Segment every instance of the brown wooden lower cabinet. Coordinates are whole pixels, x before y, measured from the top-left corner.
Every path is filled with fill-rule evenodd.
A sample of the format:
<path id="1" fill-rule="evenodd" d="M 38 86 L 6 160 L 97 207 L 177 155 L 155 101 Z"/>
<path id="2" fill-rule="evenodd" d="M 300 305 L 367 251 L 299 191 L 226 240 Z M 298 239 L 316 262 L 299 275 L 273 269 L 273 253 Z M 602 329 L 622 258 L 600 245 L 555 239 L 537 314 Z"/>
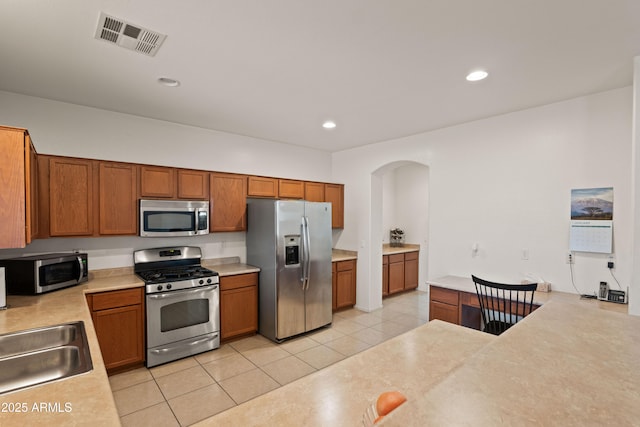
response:
<path id="1" fill-rule="evenodd" d="M 224 276 L 220 278 L 220 315 L 221 337 L 222 341 L 256 333 L 258 326 L 258 273 L 249 273 L 229 276 Z"/>
<path id="2" fill-rule="evenodd" d="M 383 268 L 382 293 L 383 297 L 408 290 L 416 289 L 419 284 L 419 251 L 411 251 L 411 252 L 383 255 Z"/>
<path id="3" fill-rule="evenodd" d="M 433 320 L 436 319 L 445 321 L 450 323 L 459 324 L 459 291 L 431 286 L 430 291 L 429 320 Z"/>
<path id="4" fill-rule="evenodd" d="M 144 287 L 131 289 L 96 293 L 86 295 L 94 326 L 107 372 L 109 375 L 143 365 L 145 360 L 144 339 Z"/>
<path id="5" fill-rule="evenodd" d="M 343 261 L 337 261 L 332 263 L 333 270 L 332 273 L 333 297 L 333 302 L 332 307 L 334 311 L 352 307 L 356 304 L 356 260 L 347 260 Z"/>

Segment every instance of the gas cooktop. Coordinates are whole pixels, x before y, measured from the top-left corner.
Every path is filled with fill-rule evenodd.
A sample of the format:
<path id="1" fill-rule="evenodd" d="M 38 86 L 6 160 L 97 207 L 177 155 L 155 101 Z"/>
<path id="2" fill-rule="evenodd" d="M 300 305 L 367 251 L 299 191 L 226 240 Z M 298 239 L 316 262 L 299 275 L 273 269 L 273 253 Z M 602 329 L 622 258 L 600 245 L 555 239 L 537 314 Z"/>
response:
<path id="1" fill-rule="evenodd" d="M 152 293 L 191 288 L 201 286 L 206 286 L 219 283 L 218 273 L 200 266 L 201 250 L 197 247 L 172 247 L 170 248 L 163 248 L 147 249 L 134 252 L 134 272 L 145 282 L 147 293 Z"/>

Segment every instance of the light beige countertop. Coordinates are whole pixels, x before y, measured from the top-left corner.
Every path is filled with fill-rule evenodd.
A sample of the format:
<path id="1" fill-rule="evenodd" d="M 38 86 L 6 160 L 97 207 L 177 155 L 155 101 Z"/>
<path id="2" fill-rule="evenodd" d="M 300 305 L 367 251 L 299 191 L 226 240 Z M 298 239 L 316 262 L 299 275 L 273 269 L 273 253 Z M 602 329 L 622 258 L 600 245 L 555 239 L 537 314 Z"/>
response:
<path id="1" fill-rule="evenodd" d="M 0 311 L 0 333 L 4 333 L 76 321 L 84 321 L 93 367 L 92 371 L 62 380 L 55 381 L 13 392 L 0 395 L 0 425 L 4 427 L 9 426 L 51 426 L 74 425 L 110 426 L 119 425 L 119 419 L 88 307 L 86 303 L 85 292 L 95 292 L 143 286 L 142 281 L 132 274 L 95 279 L 84 284 L 38 296 L 8 296 L 9 309 Z M 26 409 L 26 412 L 17 412 L 17 408 Z M 48 410 L 39 412 L 40 405 Z"/>
<path id="2" fill-rule="evenodd" d="M 352 260 L 357 259 L 357 251 L 353 251 L 340 249 L 332 249 L 332 262 L 336 262 Z"/>
<path id="3" fill-rule="evenodd" d="M 239 257 L 231 257 L 227 258 L 223 258 L 206 260 L 202 260 L 202 265 L 217 272 L 222 277 L 231 275 L 246 274 L 260 271 L 260 268 L 248 264 L 240 263 Z"/>
<path id="4" fill-rule="evenodd" d="M 197 426 L 252 425 L 302 425 L 313 426 L 336 425 L 360 425 L 364 410 L 382 391 L 399 390 L 409 400 L 382 420 L 378 425 L 406 426 L 503 425 L 636 425 L 640 417 L 640 371 L 636 368 L 640 355 L 640 318 L 616 312 L 621 305 L 581 299 L 576 295 L 559 292 L 544 294 L 545 304 L 517 325 L 498 337 L 436 320 L 271 392 L 201 422 Z M 457 282 L 454 276 L 431 281 L 442 286 Z M 471 291 L 466 278 L 457 278 L 458 290 Z"/>
<path id="5" fill-rule="evenodd" d="M 552 300 L 560 301 L 570 303 L 576 302 L 586 307 L 593 306 L 604 310 L 624 313 L 628 313 L 628 305 L 622 304 L 612 303 L 595 299 L 581 299 L 579 295 L 555 291 L 549 292 L 534 292 L 534 303 L 538 305 L 544 304 Z M 476 290 L 475 285 L 471 277 L 451 276 L 445 276 L 432 280 L 427 280 L 427 284 L 444 288 L 470 293 L 476 295 Z"/>
<path id="6" fill-rule="evenodd" d="M 94 370 L 87 373 L 13 392 L 0 395 L 0 426 L 52 426 L 71 425 L 116 426 L 120 423 L 89 310 L 85 298 L 86 293 L 110 291 L 144 286 L 144 282 L 134 275 L 131 266 L 119 269 L 90 271 L 90 281 L 80 285 L 37 296 L 7 296 L 9 309 L 0 311 L 0 334 L 80 320 L 84 322 Z M 257 267 L 236 263 L 217 264 L 215 269 L 221 276 L 259 271 Z M 34 410 L 42 404 L 51 409 L 45 412 Z M 25 407 L 27 412 L 16 412 Z"/>
<path id="7" fill-rule="evenodd" d="M 433 321 L 425 325 L 382 343 L 374 347 L 242 404 L 196 424 L 200 426 L 360 426 L 366 408 L 383 392 L 395 390 L 402 392 L 410 402 L 417 399 L 484 346 L 493 341 L 496 337 L 473 330 L 459 327 L 438 321 Z"/>
<path id="8" fill-rule="evenodd" d="M 401 247 L 393 247 L 389 244 L 383 244 L 383 255 L 390 255 L 402 253 L 420 251 L 420 244 L 410 244 L 406 243 Z"/>
<path id="9" fill-rule="evenodd" d="M 640 318 L 600 309 L 596 305 L 575 299 L 570 302 L 566 300 L 551 300 L 471 357 L 462 366 L 433 388 L 425 389 L 425 394 L 401 406 L 385 420 L 384 425 L 412 426 L 432 425 L 437 426 L 463 425 L 484 426 L 507 425 L 556 425 L 569 426 L 638 425 L 640 418 L 640 371 L 637 366 L 640 359 Z"/>

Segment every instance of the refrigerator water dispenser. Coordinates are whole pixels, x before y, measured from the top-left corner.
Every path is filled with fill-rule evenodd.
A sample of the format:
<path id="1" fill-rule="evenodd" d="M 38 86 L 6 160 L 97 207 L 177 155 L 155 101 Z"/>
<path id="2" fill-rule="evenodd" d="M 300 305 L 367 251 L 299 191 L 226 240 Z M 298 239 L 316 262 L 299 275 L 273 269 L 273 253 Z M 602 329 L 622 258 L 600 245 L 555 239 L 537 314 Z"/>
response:
<path id="1" fill-rule="evenodd" d="M 300 235 L 285 235 L 285 266 L 299 266 L 300 262 L 299 252 L 300 244 Z"/>

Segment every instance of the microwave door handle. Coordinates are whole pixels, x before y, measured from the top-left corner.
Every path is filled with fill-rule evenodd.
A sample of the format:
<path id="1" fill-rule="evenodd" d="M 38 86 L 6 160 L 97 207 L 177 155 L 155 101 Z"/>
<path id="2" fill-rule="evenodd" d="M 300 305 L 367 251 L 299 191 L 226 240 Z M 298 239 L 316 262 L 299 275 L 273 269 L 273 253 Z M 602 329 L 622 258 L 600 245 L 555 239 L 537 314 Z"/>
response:
<path id="1" fill-rule="evenodd" d="M 196 233 L 199 231 L 204 230 L 204 228 L 200 228 L 200 213 L 206 211 L 203 209 L 196 209 L 195 211 L 196 217 L 195 222 L 196 220 Z M 208 218 L 207 219 L 208 221 Z"/>
<path id="2" fill-rule="evenodd" d="M 81 256 L 77 256 L 77 261 L 79 265 L 79 272 L 78 283 L 80 283 L 84 275 L 84 267 Z"/>

